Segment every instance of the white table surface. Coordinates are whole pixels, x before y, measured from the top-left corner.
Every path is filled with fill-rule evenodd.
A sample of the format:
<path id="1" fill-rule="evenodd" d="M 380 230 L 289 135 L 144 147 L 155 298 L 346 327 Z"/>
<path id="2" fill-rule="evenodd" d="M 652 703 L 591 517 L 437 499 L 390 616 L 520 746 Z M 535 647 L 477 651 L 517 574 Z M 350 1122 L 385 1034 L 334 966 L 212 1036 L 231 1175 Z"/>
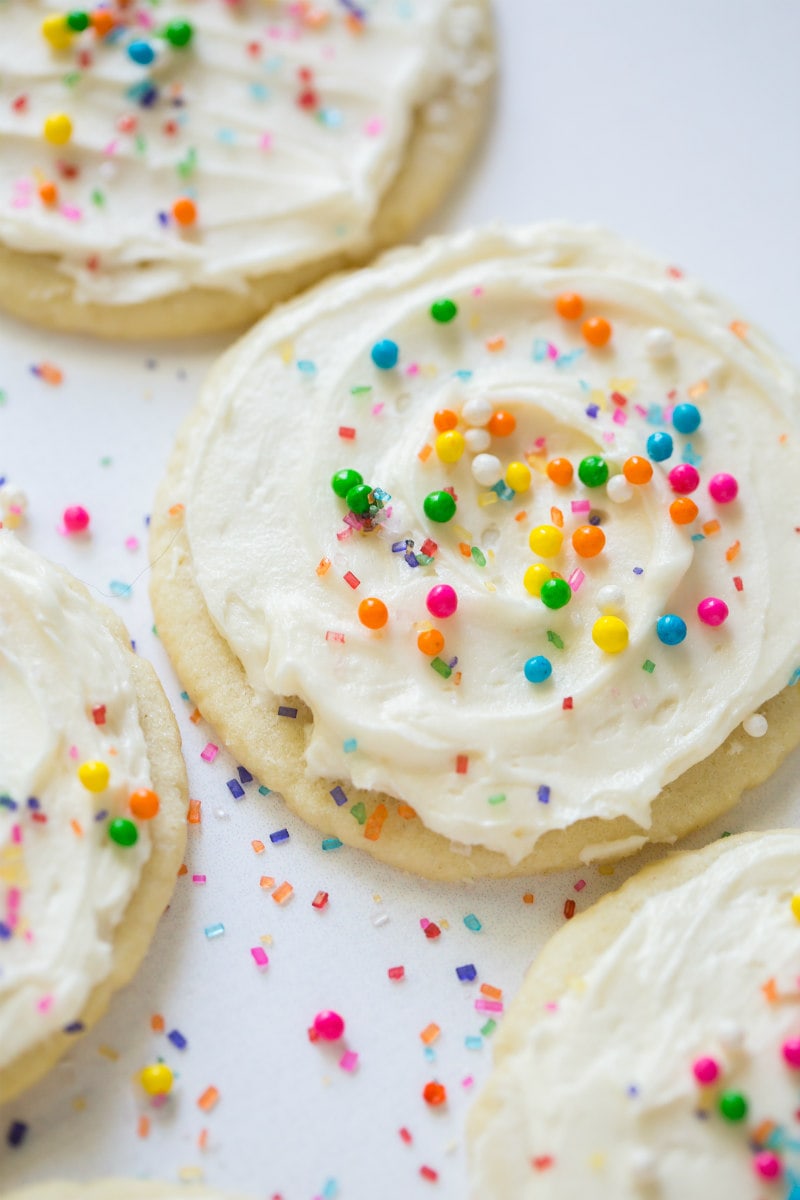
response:
<path id="1" fill-rule="evenodd" d="M 596 868 L 540 879 L 468 886 L 436 885 L 385 869 L 354 849 L 322 852 L 321 837 L 251 785 L 237 804 L 225 787 L 237 766 L 224 753 L 210 766 L 199 757 L 214 731 L 188 721 L 190 708 L 151 627 L 144 522 L 173 438 L 221 344 L 118 346 L 50 334 L 3 320 L 0 329 L 0 473 L 23 486 L 30 500 L 24 541 L 69 568 L 123 615 L 141 652 L 155 663 L 182 725 L 192 796 L 203 802 L 203 823 L 190 829 L 187 868 L 142 969 L 105 1018 L 43 1082 L 0 1112 L 0 1185 L 5 1188 L 49 1177 L 89 1178 L 107 1174 L 204 1179 L 260 1200 L 456 1198 L 466 1194 L 463 1118 L 491 1065 L 491 1036 L 469 1049 L 487 1016 L 473 1008 L 482 981 L 513 995 L 538 948 L 562 923 L 564 902 L 572 897 L 579 911 L 657 853 L 641 855 L 603 879 Z M 800 361 L 800 71 L 800 7 L 795 0 L 602 0 L 497 0 L 500 61 L 499 99 L 485 146 L 432 230 L 447 230 L 495 219 L 522 221 L 552 217 L 599 220 L 704 279 Z M 767 785 L 687 844 L 702 845 L 721 832 L 798 823 L 800 756 L 795 755 Z M 142 1104 L 133 1076 L 161 1054 L 179 1075 L 168 1106 L 152 1111 L 149 1137 L 137 1136 Z M 356 1072 L 341 1070 L 335 1050 L 308 1042 L 307 1027 L 323 1008 L 337 1009 L 347 1020 L 347 1046 L 360 1054 Z M 57 532 L 64 507 L 77 502 L 91 511 L 93 536 L 84 544 Z M 256 886 L 262 873 L 293 883 L 295 896 L 281 908 Z M 421 1100 L 422 1087 L 433 1078 L 447 1085 L 448 1105 L 434 1112 Z M 180 1052 L 149 1024 L 157 1012 L 189 1040 Z M 47 361 L 65 373 L 61 386 L 47 385 L 30 368 Z M 269 969 L 256 971 L 248 950 L 269 934 Z M 7 1129 L 17 1119 L 29 1127 L 20 1149 L 6 1146 Z M 429 1061 L 419 1035 L 432 1021 L 442 1028 Z M 196 1101 L 209 1084 L 221 1092 L 216 1109 L 204 1114 Z M 426 917 L 443 925 L 439 940 L 426 940 L 418 922 Z M 454 968 L 470 962 L 478 968 L 476 983 L 459 983 Z M 129 598 L 110 596 L 112 581 L 133 584 Z M 319 888 L 331 894 L 325 912 L 310 907 Z M 272 847 L 268 834 L 286 827 L 290 841 Z M 203 928 L 222 921 L 225 935 L 209 941 Z M 389 981 L 387 968 L 404 965 L 405 981 Z M 476 933 L 462 923 L 471 912 L 483 923 Z M 439 1172 L 435 1183 L 419 1175 L 424 1164 Z M 252 853 L 253 837 L 268 843 L 263 856 Z"/>

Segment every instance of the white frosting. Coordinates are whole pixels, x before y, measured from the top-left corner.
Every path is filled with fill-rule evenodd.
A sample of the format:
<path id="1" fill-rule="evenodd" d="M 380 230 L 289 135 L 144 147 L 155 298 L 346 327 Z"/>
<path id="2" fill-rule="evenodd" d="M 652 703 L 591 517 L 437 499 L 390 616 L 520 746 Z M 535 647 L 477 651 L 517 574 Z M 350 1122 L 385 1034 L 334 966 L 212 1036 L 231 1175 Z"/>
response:
<path id="1" fill-rule="evenodd" d="M 0 1069 L 53 1032 L 78 1021 L 92 988 L 107 976 L 112 965 L 112 937 L 134 893 L 152 842 L 145 822 L 139 822 L 139 841 L 131 848 L 117 847 L 107 835 L 107 820 L 95 820 L 100 811 L 129 818 L 127 800 L 132 789 L 150 786 L 149 765 L 126 651 L 100 621 L 87 600 L 74 592 L 55 569 L 18 543 L 12 534 L 0 531 L 0 798 L 0 1064 Z M 111 771 L 107 791 L 92 795 L 77 778 L 81 762 L 103 760 Z M 105 705 L 105 724 L 96 724 L 91 710 Z"/>
<path id="2" fill-rule="evenodd" d="M 755 1175 L 749 1142 L 762 1122 L 773 1121 L 794 1144 L 780 1156 L 800 1181 L 800 1144 L 797 1139 L 798 1071 L 788 1068 L 781 1054 L 784 1041 L 798 1038 L 800 923 L 792 914 L 789 900 L 800 884 L 800 834 L 775 832 L 733 845 L 697 877 L 653 894 L 585 973 L 544 1012 L 537 1011 L 491 1081 L 491 1115 L 471 1143 L 471 1195 L 480 1200 L 571 1200 L 599 1196 L 625 1200 L 714 1200 L 725 1197 L 748 1200 L 789 1195 L 786 1171 L 777 1188 Z M 742 1092 L 750 1105 L 747 1119 L 737 1125 L 722 1118 L 716 1104 L 724 1091 Z M 717 1086 L 700 1088 L 694 1079 L 692 1063 L 709 1056 L 722 1068 Z M 761 988 L 774 979 L 778 1001 L 770 1003 Z M 787 1144 L 778 1134 L 775 1147 Z"/>
<path id="3" fill-rule="evenodd" d="M 271 705 L 276 694 L 301 696 L 315 715 L 306 754 L 310 773 L 387 792 L 410 803 L 428 827 L 456 841 L 487 846 L 518 862 L 544 832 L 590 817 L 629 816 L 646 830 L 652 801 L 663 785 L 709 755 L 742 720 L 788 683 L 800 655 L 796 610 L 800 548 L 789 506 L 800 468 L 796 377 L 755 334 L 743 341 L 728 329 L 731 315 L 701 290 L 618 240 L 590 229 L 548 226 L 525 231 L 470 233 L 431 242 L 310 295 L 254 329 L 213 376 L 206 394 L 207 414 L 193 434 L 183 497 L 196 579 L 216 626 L 243 663 L 250 685 Z M 709 362 L 724 362 L 720 380 L 697 397 L 702 427 L 688 438 L 672 430 L 676 452 L 622 504 L 600 488 L 557 487 L 542 473 L 549 457 L 603 455 L 615 475 L 628 455 L 644 455 L 647 436 L 664 425 L 650 411 L 696 394 Z M 469 449 L 454 466 L 418 452 L 434 442 L 433 414 L 440 408 L 462 409 L 479 397 L 517 416 L 514 436 L 491 439 L 502 465 L 529 457 L 533 487 L 509 502 L 475 483 Z M 551 610 L 523 587 L 531 528 L 550 521 L 553 505 L 563 511 L 564 547 L 547 565 L 569 579 L 577 568 L 586 576 L 566 608 Z M 350 466 L 392 497 L 385 529 L 339 539 L 347 506 L 330 489 L 332 473 Z M 457 656 L 460 677 L 442 678 L 416 646 L 418 632 L 429 620 L 425 596 L 439 582 L 458 591 L 457 615 L 434 623 L 446 637 L 442 660 Z M 700 457 L 699 519 L 688 528 L 671 522 L 668 473 L 689 446 Z M 612 321 L 612 341 L 602 352 L 586 348 L 578 324 L 557 317 L 553 299 L 566 289 L 582 293 L 589 311 Z M 594 559 L 577 558 L 569 536 L 590 514 L 572 511 L 573 500 L 601 513 L 607 548 Z M 630 644 L 621 654 L 605 655 L 591 640 L 593 622 L 609 610 L 625 618 Z M 425 495 L 450 484 L 459 498 L 455 520 L 437 525 L 422 513 Z M 390 546 L 405 537 L 438 543 L 434 563 L 413 569 Z M 370 594 L 386 602 L 390 621 L 379 635 L 364 630 L 357 617 L 358 602 Z M 655 636 L 659 615 L 681 614 L 689 633 L 680 646 L 665 646 Z M 695 608 L 708 595 L 724 598 L 731 616 L 718 630 L 700 623 Z M 739 481 L 739 499 L 725 506 L 710 500 L 707 479 L 722 471 Z M 646 336 L 652 327 L 671 330 L 676 346 L 668 360 L 653 360 Z M 370 347 L 388 336 L 401 347 L 397 368 L 375 368 Z M 530 685 L 522 668 L 532 655 L 546 655 L 554 668 L 547 684 Z M 433 300 L 454 298 L 460 314 L 444 327 L 428 316 Z M 613 393 L 627 394 L 622 424 Z M 469 757 L 466 774 L 455 770 L 458 755 Z M 354 592 L 343 577 L 349 571 L 362 583 Z M 315 569 L 324 557 L 333 564 L 323 577 Z"/>
<path id="4" fill-rule="evenodd" d="M 245 0 L 232 6 L 220 0 L 165 0 L 157 6 L 137 2 L 121 12 L 127 23 L 103 42 L 87 29 L 63 52 L 55 53 L 40 32 L 42 19 L 54 11 L 51 0 L 0 1 L 0 139 L 0 242 L 15 249 L 57 255 L 59 268 L 75 278 L 78 300 L 117 304 L 138 302 L 195 286 L 240 290 L 247 278 L 287 270 L 365 245 L 380 201 L 399 169 L 415 115 L 451 80 L 458 94 L 474 86 L 492 68 L 487 56 L 475 50 L 480 27 L 474 0 L 366 0 L 350 7 L 336 0 L 315 0 L 312 14 L 328 14 L 325 25 L 313 28 L 296 2 Z M 188 232 L 158 218 L 182 195 L 196 199 L 199 220 Z M 46 117 L 62 111 L 72 119 L 74 136 L 66 146 L 50 146 L 41 135 Z M 173 18 L 189 19 L 195 32 L 189 47 L 175 49 L 156 33 Z M 158 52 L 152 67 L 137 65 L 126 52 L 129 42 L 147 40 Z M 58 184 L 58 203 L 48 207 L 37 196 L 42 179 Z M 367 14 L 360 34 L 347 27 L 351 7 Z M 136 88 L 157 87 L 158 102 L 143 107 Z M 298 98 L 311 88 L 319 101 L 308 110 L 298 105 Z M 58 164 L 79 169 L 76 177 L 67 179 Z M 307 83 L 298 76 L 301 69 L 313 72 Z M 135 129 L 118 125 L 133 116 Z"/>

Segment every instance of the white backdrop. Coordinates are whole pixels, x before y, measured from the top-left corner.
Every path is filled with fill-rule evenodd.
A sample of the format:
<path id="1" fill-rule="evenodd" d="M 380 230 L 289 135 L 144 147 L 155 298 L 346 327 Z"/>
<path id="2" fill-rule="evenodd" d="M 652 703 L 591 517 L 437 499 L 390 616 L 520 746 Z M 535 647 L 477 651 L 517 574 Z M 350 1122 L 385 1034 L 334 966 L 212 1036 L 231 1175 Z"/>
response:
<path id="1" fill-rule="evenodd" d="M 491 1068 L 491 1033 L 480 1035 L 489 1014 L 474 1009 L 481 982 L 513 995 L 539 946 L 562 922 L 567 898 L 581 910 L 651 856 L 644 855 L 603 878 L 596 868 L 543 879 L 465 887 L 434 885 L 383 868 L 350 848 L 323 852 L 320 838 L 251 784 L 237 803 L 226 786 L 237 766 L 223 754 L 210 766 L 199 757 L 214 731 L 187 720 L 191 710 L 154 635 L 147 593 L 145 518 L 173 438 L 221 344 L 117 346 L 48 334 L 3 320 L 0 332 L 0 473 L 24 487 L 31 503 L 23 539 L 72 570 L 123 615 L 142 653 L 154 661 L 182 725 L 193 797 L 202 800 L 203 823 L 190 829 L 187 867 L 144 967 L 104 1020 L 43 1083 L 0 1112 L 0 1180 L 5 1188 L 42 1178 L 118 1174 L 206 1180 L 256 1198 L 382 1200 L 464 1196 L 463 1120 L 471 1099 Z M 795 0 L 670 0 L 669 5 L 636 0 L 497 0 L 500 59 L 499 99 L 485 147 L 432 231 L 498 219 L 521 221 L 552 217 L 598 220 L 706 280 L 800 361 L 800 71 L 800 7 Z M 723 831 L 796 824 L 800 809 L 797 755 L 763 788 L 690 844 L 701 845 Z M 161 1055 L 179 1075 L 169 1105 L 150 1112 L 149 1136 L 138 1136 L 142 1106 L 133 1075 Z M 348 1047 L 360 1055 L 356 1071 L 341 1070 L 336 1052 L 308 1042 L 306 1030 L 318 1009 L 331 1007 L 346 1017 Z M 87 543 L 65 539 L 57 532 L 64 507 L 78 503 L 90 509 L 93 533 Z M 262 873 L 293 883 L 295 896 L 282 908 L 256 886 Z M 422 1087 L 433 1078 L 447 1085 L 448 1105 L 434 1112 L 421 1100 Z M 189 1040 L 182 1052 L 150 1027 L 154 1013 Z M 31 368 L 56 363 L 65 379 L 53 387 Z M 15 1120 L 29 1127 L 20 1148 L 7 1147 L 7 1131 Z M 419 1034 L 433 1021 L 442 1031 L 428 1058 Z M 217 1107 L 204 1113 L 196 1101 L 209 1085 L 220 1089 Z M 263 943 L 271 961 L 265 972 L 255 969 L 249 949 Z M 441 924 L 442 937 L 429 941 L 419 926 L 423 917 Z M 455 968 L 472 962 L 478 971 L 475 983 L 460 983 Z M 331 894 L 325 912 L 310 907 L 319 888 Z M 203 929 L 221 921 L 225 935 L 208 940 Z M 133 584 L 129 597 L 114 598 L 112 584 Z M 268 835 L 286 827 L 290 840 L 273 846 Z M 406 979 L 393 983 L 386 970 L 403 964 Z M 262 856 L 250 848 L 255 837 L 268 844 Z M 480 932 L 464 926 L 469 914 L 479 917 Z M 437 1182 L 419 1175 L 423 1165 L 439 1173 Z"/>

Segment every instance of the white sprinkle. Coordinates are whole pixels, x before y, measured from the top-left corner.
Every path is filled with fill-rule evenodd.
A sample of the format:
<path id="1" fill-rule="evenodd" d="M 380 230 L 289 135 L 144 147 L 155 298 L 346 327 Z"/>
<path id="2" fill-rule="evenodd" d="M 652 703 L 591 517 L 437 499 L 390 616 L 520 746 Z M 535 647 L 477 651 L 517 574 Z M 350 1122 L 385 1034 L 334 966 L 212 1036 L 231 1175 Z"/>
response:
<path id="1" fill-rule="evenodd" d="M 756 738 L 762 737 L 767 733 L 768 727 L 768 721 L 763 715 L 755 713 L 749 716 L 742 722 L 742 726 L 745 732 L 750 736 Z"/>

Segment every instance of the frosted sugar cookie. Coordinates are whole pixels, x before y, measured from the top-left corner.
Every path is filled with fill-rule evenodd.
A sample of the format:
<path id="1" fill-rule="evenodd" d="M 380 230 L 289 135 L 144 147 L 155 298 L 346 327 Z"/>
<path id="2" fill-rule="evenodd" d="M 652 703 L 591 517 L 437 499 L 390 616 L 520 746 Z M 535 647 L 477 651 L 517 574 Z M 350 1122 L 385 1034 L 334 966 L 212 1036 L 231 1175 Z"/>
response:
<path id="1" fill-rule="evenodd" d="M 11 312 L 48 326 L 119 337 L 153 337 L 213 331 L 244 324 L 331 270 L 362 261 L 378 248 L 395 242 L 434 208 L 459 172 L 486 118 L 494 52 L 487 0 L 167 0 L 158 4 L 110 0 L 93 7 L 60 10 L 48 0 L 17 0 L 4 8 L 0 55 L 0 303 Z"/>
<path id="2" fill-rule="evenodd" d="M 557 933 L 536 961 L 506 1017 L 495 1045 L 495 1071 L 470 1116 L 471 1196 L 485 1200 L 576 1200 L 584 1196 L 612 1196 L 624 1200 L 702 1200 L 736 1196 L 737 1200 L 794 1200 L 800 1192 L 800 1144 L 796 1135 L 800 1061 L 798 962 L 800 955 L 800 832 L 788 830 L 724 839 L 700 852 L 675 856 L 645 870 Z"/>
<path id="3" fill-rule="evenodd" d="M 243 762 L 311 822 L 333 835 L 423 874 L 456 878 L 562 866 L 632 851 L 648 840 L 672 840 L 727 809 L 746 787 L 766 777 L 798 739 L 800 630 L 795 611 L 800 549 L 792 503 L 799 469 L 797 378 L 766 341 L 698 287 L 607 233 L 553 224 L 521 231 L 460 234 L 387 256 L 371 269 L 322 286 L 264 321 L 219 362 L 175 452 L 155 515 L 153 596 L 162 637 L 192 698 Z"/>
<path id="4" fill-rule="evenodd" d="M 193 1197 L 197 1200 L 238 1200 L 235 1196 L 218 1190 L 192 1184 L 175 1184 L 149 1180 L 129 1180 L 112 1178 L 84 1183 L 75 1183 L 56 1181 L 33 1185 L 5 1194 L 4 1200 L 185 1200 Z"/>
<path id="5" fill-rule="evenodd" d="M 129 980 L 143 957 L 172 890 L 185 842 L 186 780 L 174 718 L 151 667 L 131 652 L 124 628 L 112 612 L 95 604 L 85 590 L 65 573 L 23 547 L 10 532 L 0 531 L 0 1100 L 8 1099 L 36 1080 L 104 1013 L 113 992 Z"/>

